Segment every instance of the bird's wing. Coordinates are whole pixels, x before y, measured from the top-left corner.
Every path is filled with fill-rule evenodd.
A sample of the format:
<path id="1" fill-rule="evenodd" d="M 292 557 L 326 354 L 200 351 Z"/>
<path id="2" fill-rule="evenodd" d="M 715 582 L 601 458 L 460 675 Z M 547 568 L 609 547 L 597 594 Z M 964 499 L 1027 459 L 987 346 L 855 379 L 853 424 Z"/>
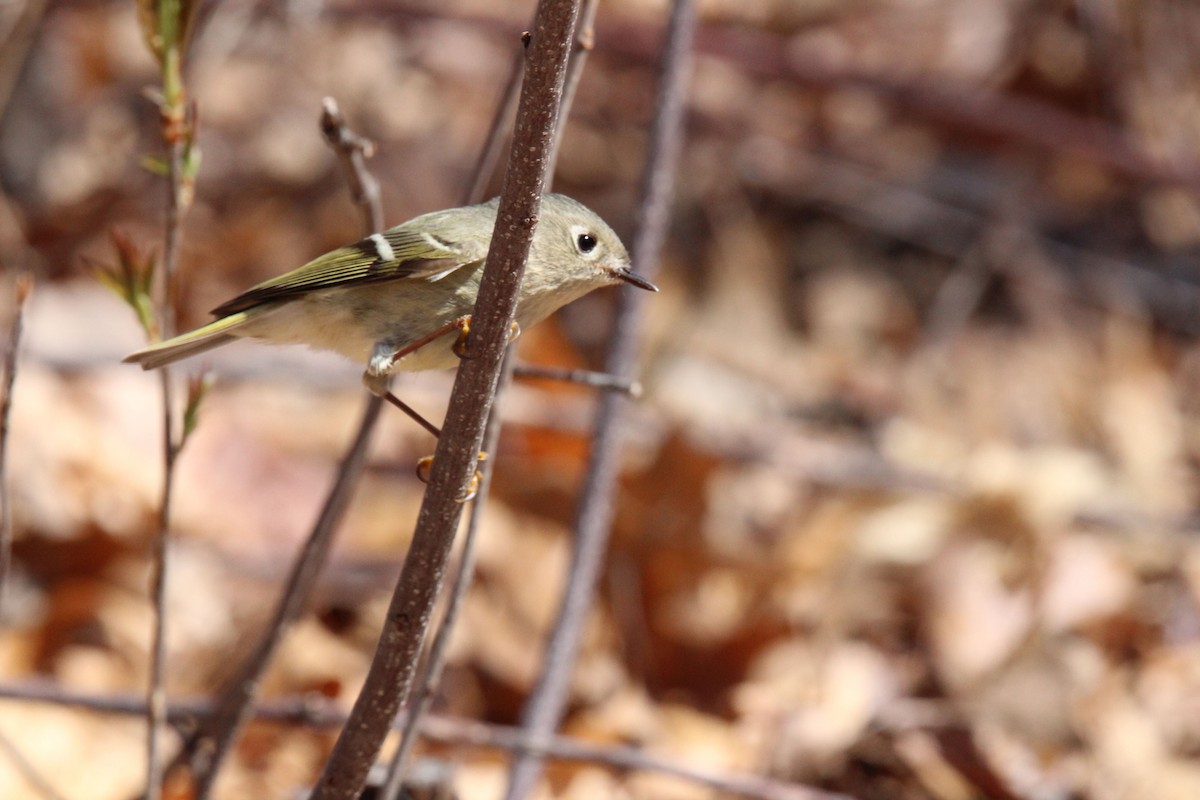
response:
<path id="1" fill-rule="evenodd" d="M 336 249 L 293 271 L 261 283 L 213 310 L 214 315 L 225 316 L 263 304 L 286 299 L 323 289 L 406 279 L 437 281 L 463 266 L 481 261 L 486 255 L 486 243 L 471 242 L 463 243 L 450 242 L 435 237 L 415 226 L 406 223 L 381 233 L 373 234 L 353 244 Z"/>

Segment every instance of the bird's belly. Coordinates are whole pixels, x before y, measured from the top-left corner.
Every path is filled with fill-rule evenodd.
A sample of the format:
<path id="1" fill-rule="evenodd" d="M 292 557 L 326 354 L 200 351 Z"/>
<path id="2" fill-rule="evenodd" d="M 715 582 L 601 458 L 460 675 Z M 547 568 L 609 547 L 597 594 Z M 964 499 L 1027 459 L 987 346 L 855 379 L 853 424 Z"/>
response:
<path id="1" fill-rule="evenodd" d="M 263 308 L 254 319 L 236 331 L 237 335 L 260 339 L 279 344 L 303 344 L 315 349 L 333 351 L 365 366 L 379 344 L 397 352 L 414 344 L 472 311 L 477 284 L 473 275 L 456 273 L 437 283 L 409 282 L 405 281 L 322 291 L 280 302 L 273 308 Z M 455 368 L 460 361 L 451 348 L 459 335 L 457 329 L 440 336 L 398 360 L 391 371 L 414 371 Z M 516 319 L 521 328 L 526 329 L 539 322 L 565 303 L 585 292 L 559 292 L 553 293 L 533 292 L 521 300 Z M 396 309 L 420 309 L 420 314 L 397 313 Z"/>
<path id="2" fill-rule="evenodd" d="M 318 350 L 332 351 L 365 366 L 378 344 L 382 342 L 398 350 L 418 341 L 454 319 L 453 309 L 427 317 L 417 325 L 385 313 L 377 303 L 361 303 L 324 293 L 281 303 L 275 308 L 263 310 L 259 316 L 236 331 L 237 335 L 280 344 L 302 344 Z M 457 367 L 458 361 L 451 348 L 458 334 L 450 333 L 427 344 L 397 362 L 394 371 L 414 371 Z"/>

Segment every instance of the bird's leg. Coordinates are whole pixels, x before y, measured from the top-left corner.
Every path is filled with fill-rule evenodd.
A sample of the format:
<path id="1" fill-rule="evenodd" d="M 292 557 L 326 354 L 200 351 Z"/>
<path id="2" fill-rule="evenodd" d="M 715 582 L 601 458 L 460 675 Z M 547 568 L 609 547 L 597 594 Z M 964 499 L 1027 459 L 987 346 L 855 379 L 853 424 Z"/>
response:
<path id="1" fill-rule="evenodd" d="M 391 375 L 385 371 L 399 359 L 458 327 L 464 336 L 469 327 L 469 316 L 459 319 L 410 345 L 397 350 L 385 342 L 377 343 L 362 378 L 365 386 L 373 394 L 386 400 L 411 418 L 436 438 L 440 438 L 441 430 L 430 422 L 390 391 Z M 482 481 L 482 474 L 477 468 L 472 476 L 465 494 L 457 500 L 463 504 L 474 498 Z M 418 477 L 423 483 L 428 483 L 432 468 L 433 456 L 426 456 L 418 460 L 416 471 Z M 488 457 L 486 452 L 479 452 L 478 461 L 482 462 Z"/>
<path id="2" fill-rule="evenodd" d="M 395 348 L 386 342 L 380 342 L 375 345 L 372 355 L 368 362 L 367 375 L 372 378 L 386 376 L 390 374 L 395 364 L 403 358 L 449 333 L 459 330 L 459 338 L 464 341 L 469 329 L 470 315 L 463 315 L 436 329 L 430 333 L 400 348 Z M 376 394 L 368 379 L 364 377 L 369 389 Z"/>
<path id="3" fill-rule="evenodd" d="M 362 380 L 367 389 L 374 395 L 386 400 L 407 415 L 428 432 L 436 438 L 440 438 L 441 430 L 390 391 L 391 376 L 384 374 L 372 374 L 370 367 L 364 372 Z M 376 345 L 377 351 L 380 346 Z"/>

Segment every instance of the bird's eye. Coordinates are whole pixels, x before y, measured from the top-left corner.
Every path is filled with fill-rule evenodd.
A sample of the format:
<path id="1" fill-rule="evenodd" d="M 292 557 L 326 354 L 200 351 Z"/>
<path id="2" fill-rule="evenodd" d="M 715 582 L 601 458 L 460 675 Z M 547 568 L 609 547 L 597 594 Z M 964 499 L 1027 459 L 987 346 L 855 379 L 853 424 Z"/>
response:
<path id="1" fill-rule="evenodd" d="M 597 240 L 595 236 L 590 233 L 585 232 L 577 234 L 576 243 L 579 251 L 584 254 L 588 254 L 594 250 L 597 244 Z"/>

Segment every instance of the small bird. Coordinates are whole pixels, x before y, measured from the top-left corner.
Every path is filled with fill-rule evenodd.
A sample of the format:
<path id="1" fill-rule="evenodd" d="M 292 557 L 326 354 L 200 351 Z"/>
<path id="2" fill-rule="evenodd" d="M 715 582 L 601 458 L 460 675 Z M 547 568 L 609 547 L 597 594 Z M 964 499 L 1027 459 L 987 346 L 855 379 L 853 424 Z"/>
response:
<path id="1" fill-rule="evenodd" d="M 463 351 L 498 208 L 498 198 L 485 203 L 428 213 L 325 254 L 295 270 L 262 283 L 214 309 L 215 321 L 127 356 L 124 360 L 152 370 L 243 337 L 281 344 L 305 344 L 313 348 L 331 350 L 366 365 L 363 381 L 372 393 L 391 399 L 388 387 L 392 373 L 454 367 Z M 543 196 L 540 219 L 534 234 L 515 315 L 514 335 L 594 289 L 623 282 L 651 291 L 659 291 L 652 283 L 632 272 L 626 248 L 608 224 L 581 203 L 558 193 Z"/>

